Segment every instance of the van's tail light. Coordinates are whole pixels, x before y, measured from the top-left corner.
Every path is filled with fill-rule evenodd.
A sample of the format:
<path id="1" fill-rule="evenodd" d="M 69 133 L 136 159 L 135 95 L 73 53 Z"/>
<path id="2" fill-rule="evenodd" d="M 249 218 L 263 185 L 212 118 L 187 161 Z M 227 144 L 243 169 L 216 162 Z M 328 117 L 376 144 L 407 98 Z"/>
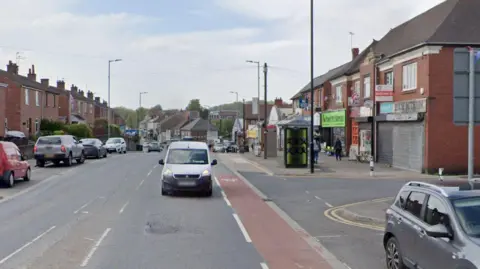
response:
<path id="1" fill-rule="evenodd" d="M 35 154 L 37 151 L 37 146 L 34 146 L 33 151 Z"/>
<path id="2" fill-rule="evenodd" d="M 66 151 L 66 149 L 64 145 L 61 145 L 61 151 L 65 153 Z"/>

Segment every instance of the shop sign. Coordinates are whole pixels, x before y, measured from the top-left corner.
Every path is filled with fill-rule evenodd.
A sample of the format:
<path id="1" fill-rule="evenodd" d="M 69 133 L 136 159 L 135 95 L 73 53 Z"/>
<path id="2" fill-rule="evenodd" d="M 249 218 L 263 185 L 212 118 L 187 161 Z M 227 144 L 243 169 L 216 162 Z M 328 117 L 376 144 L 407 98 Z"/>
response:
<path id="1" fill-rule="evenodd" d="M 317 113 L 314 114 L 314 126 L 320 126 L 321 120 L 321 114 L 317 112 Z"/>
<path id="2" fill-rule="evenodd" d="M 345 127 L 345 117 L 346 112 L 343 108 L 343 110 L 331 111 L 323 112 L 322 115 L 322 127 L 328 127 L 326 128 L 335 127 Z"/>
<path id="3" fill-rule="evenodd" d="M 380 103 L 380 114 L 386 114 L 393 113 L 393 106 L 394 106 L 393 102 L 383 102 L 385 103 Z"/>
<path id="4" fill-rule="evenodd" d="M 396 102 L 394 103 L 393 112 L 397 114 L 419 113 L 423 113 L 426 112 L 426 98 L 422 98 L 422 99 L 411 100 L 407 101 Z"/>
<path id="5" fill-rule="evenodd" d="M 389 121 L 414 121 L 418 120 L 418 113 L 407 113 L 403 114 L 387 114 L 386 116 L 386 120 Z"/>
<path id="6" fill-rule="evenodd" d="M 378 102 L 389 102 L 393 101 L 393 85 L 385 84 L 387 85 L 376 85 L 375 90 L 375 100 Z"/>
<path id="7" fill-rule="evenodd" d="M 372 109 L 371 107 L 367 107 L 363 106 L 364 107 L 360 107 L 360 117 L 371 117 L 373 113 L 372 114 Z"/>

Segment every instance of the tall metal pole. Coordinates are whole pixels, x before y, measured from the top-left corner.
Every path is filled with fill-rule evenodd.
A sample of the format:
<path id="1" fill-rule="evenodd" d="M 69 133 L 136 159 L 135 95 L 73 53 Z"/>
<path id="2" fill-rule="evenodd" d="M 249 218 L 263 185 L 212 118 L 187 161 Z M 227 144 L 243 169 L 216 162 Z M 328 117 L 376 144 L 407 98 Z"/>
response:
<path id="1" fill-rule="evenodd" d="M 263 67 L 264 75 L 264 129 L 265 127 L 263 136 L 264 138 L 263 145 L 264 143 L 264 159 L 267 159 L 267 117 L 268 113 L 267 111 L 268 107 L 267 98 L 267 79 L 268 67 L 267 63 L 264 63 L 264 69 Z"/>
<path id="2" fill-rule="evenodd" d="M 111 132 L 110 129 L 111 117 L 111 113 L 110 106 L 111 108 L 110 99 L 110 78 L 111 60 L 109 60 L 108 65 L 108 100 L 107 109 L 108 113 L 107 122 L 107 128 L 108 132 L 107 139 L 111 138 L 110 137 Z"/>
<path id="3" fill-rule="evenodd" d="M 475 67 L 475 52 L 473 48 L 470 48 L 470 55 L 469 82 L 469 113 L 468 136 L 468 179 L 469 181 L 473 180 L 474 166 L 474 138 L 475 110 Z"/>
<path id="4" fill-rule="evenodd" d="M 311 103 L 310 107 L 311 111 L 310 128 L 310 171 L 313 175 L 314 171 L 314 0 L 311 0 L 310 3 L 310 40 L 310 67 L 311 71 L 310 76 L 311 81 L 310 82 L 310 95 Z"/>
<path id="5" fill-rule="evenodd" d="M 257 107 L 258 117 L 257 122 L 260 122 L 260 90 L 261 86 L 260 70 L 260 62 L 257 61 L 257 86 L 258 94 L 257 99 L 258 97 Z"/>

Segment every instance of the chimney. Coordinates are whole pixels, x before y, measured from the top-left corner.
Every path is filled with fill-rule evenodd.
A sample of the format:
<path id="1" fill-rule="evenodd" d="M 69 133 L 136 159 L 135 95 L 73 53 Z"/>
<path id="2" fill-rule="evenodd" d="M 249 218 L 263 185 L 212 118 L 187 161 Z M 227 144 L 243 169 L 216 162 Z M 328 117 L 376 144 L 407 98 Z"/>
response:
<path id="1" fill-rule="evenodd" d="M 49 87 L 49 79 L 47 78 L 42 78 L 41 80 L 41 84 L 47 87 Z"/>
<path id="2" fill-rule="evenodd" d="M 283 105 L 283 101 L 282 98 L 276 98 L 274 102 L 275 106 L 282 106 Z"/>
<path id="3" fill-rule="evenodd" d="M 57 83 L 57 88 L 63 90 L 65 90 L 65 82 L 62 80 L 58 80 Z"/>
<path id="4" fill-rule="evenodd" d="M 71 87 L 71 91 L 75 93 L 79 92 L 78 91 L 78 90 L 77 86 L 76 86 L 72 84 Z"/>
<path id="5" fill-rule="evenodd" d="M 93 96 L 93 92 L 89 91 L 87 93 L 88 100 L 89 99 L 93 100 L 94 99 Z"/>
<path id="6" fill-rule="evenodd" d="M 359 54 L 359 48 L 352 48 L 352 60 L 356 58 Z"/>
<path id="7" fill-rule="evenodd" d="M 100 97 L 95 97 L 95 101 L 96 103 L 100 103 Z"/>
<path id="8" fill-rule="evenodd" d="M 36 77 L 35 68 L 33 64 L 31 69 L 29 69 L 29 72 L 27 76 L 28 78 L 29 79 L 33 81 L 36 81 Z"/>
<path id="9" fill-rule="evenodd" d="M 103 105 L 107 106 L 108 104 L 104 99 L 103 104 Z"/>
<path id="10" fill-rule="evenodd" d="M 7 66 L 7 72 L 15 74 L 18 74 L 18 69 L 19 69 L 17 64 L 12 62 L 11 60 L 10 60 Z"/>
<path id="11" fill-rule="evenodd" d="M 82 90 L 78 90 L 79 94 L 82 96 L 84 96 L 84 91 Z"/>

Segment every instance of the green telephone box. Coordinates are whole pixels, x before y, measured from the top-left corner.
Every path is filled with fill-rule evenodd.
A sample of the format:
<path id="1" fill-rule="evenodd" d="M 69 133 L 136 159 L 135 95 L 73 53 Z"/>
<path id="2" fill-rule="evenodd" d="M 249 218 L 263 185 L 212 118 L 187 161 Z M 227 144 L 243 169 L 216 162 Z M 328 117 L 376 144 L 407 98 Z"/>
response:
<path id="1" fill-rule="evenodd" d="M 284 159 L 286 168 L 306 168 L 308 165 L 308 128 L 302 128 L 296 127 L 292 128 L 287 126 L 284 130 L 285 139 L 284 140 Z"/>

